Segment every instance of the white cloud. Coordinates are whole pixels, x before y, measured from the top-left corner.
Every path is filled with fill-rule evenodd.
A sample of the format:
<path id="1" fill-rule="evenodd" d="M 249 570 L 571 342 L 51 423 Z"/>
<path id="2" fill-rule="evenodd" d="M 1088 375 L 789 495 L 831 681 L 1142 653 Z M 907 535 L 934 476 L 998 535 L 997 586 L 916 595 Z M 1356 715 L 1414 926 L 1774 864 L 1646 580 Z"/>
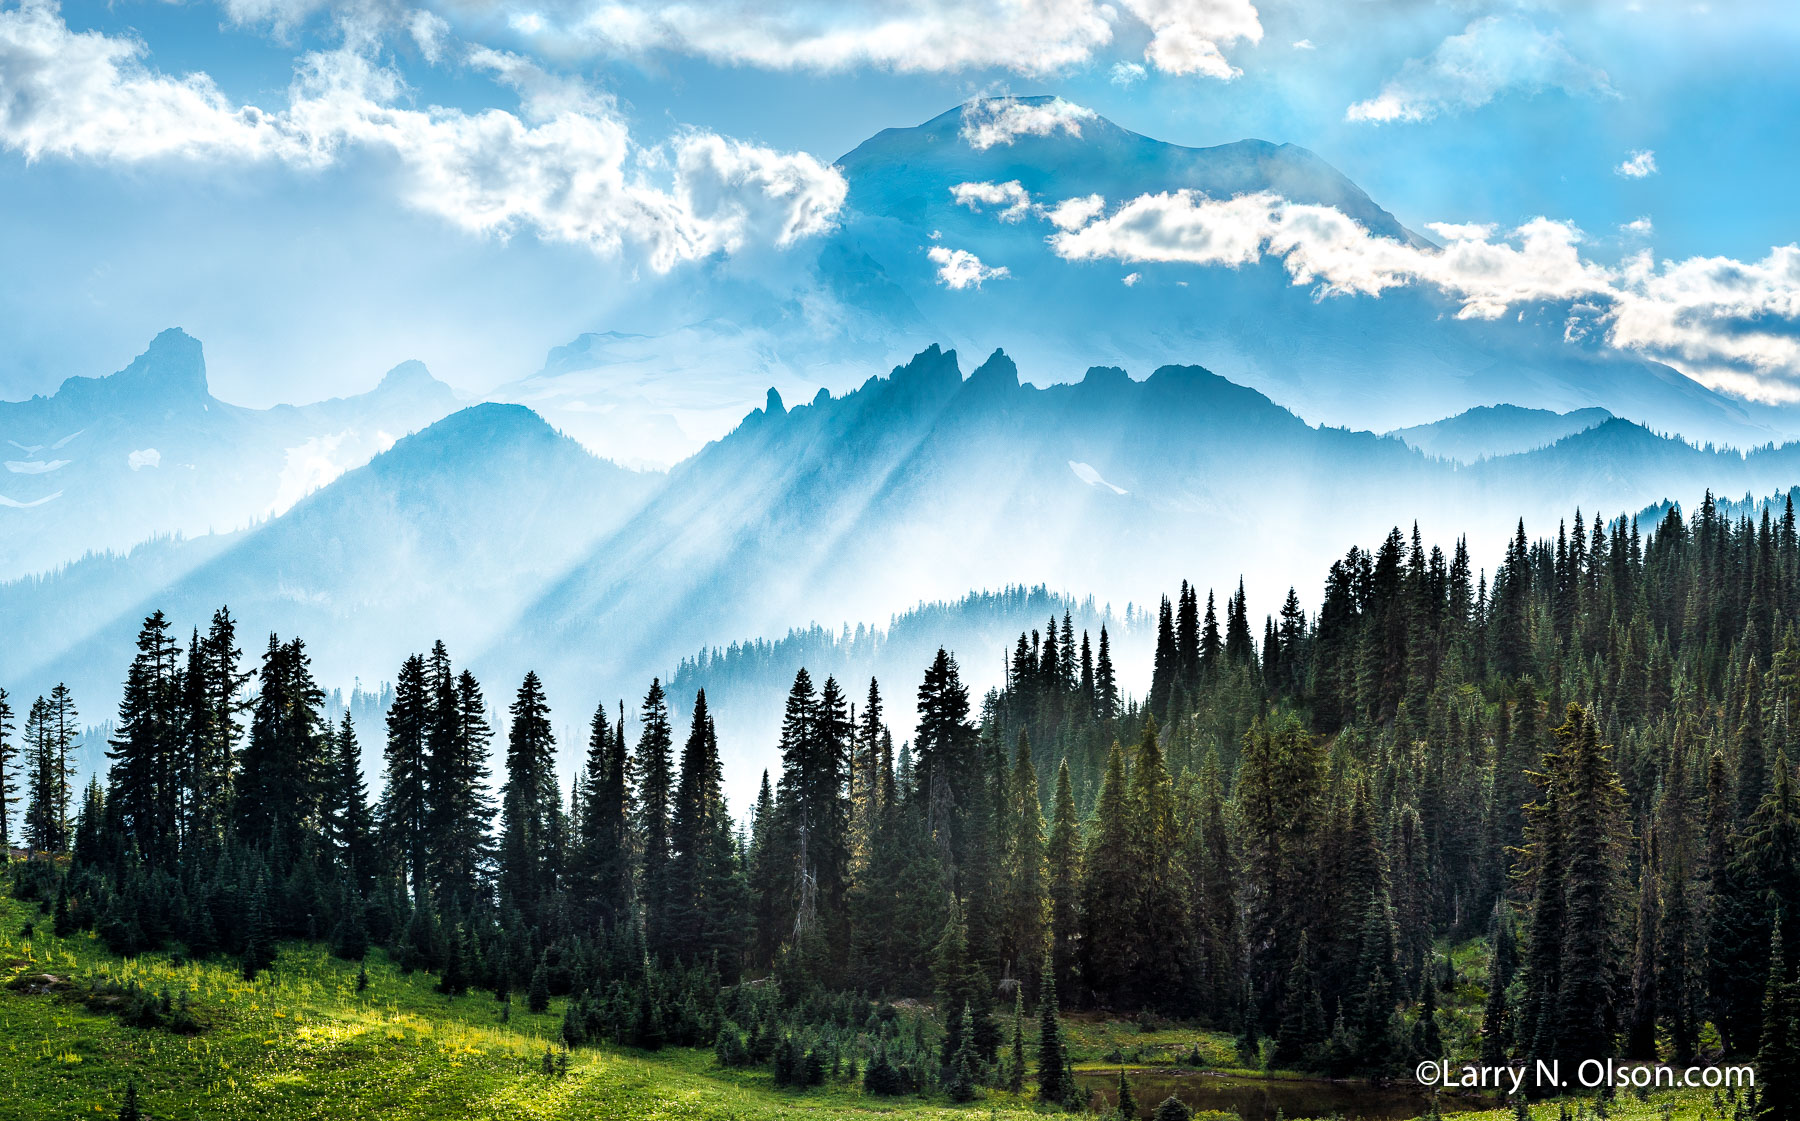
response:
<path id="1" fill-rule="evenodd" d="M 960 136 L 975 150 L 984 150 L 999 145 L 1010 145 L 1021 136 L 1046 137 L 1060 131 L 1072 137 L 1080 137 L 1083 122 L 1097 120 L 1097 114 L 1092 110 L 1057 97 L 1025 99 L 1005 97 L 981 99 L 964 104 Z"/>
<path id="2" fill-rule="evenodd" d="M 936 265 L 939 282 L 952 289 L 980 288 L 985 280 L 1008 278 L 1010 271 L 1004 266 L 987 267 L 975 254 L 965 250 L 952 249 L 942 246 L 932 246 L 927 249 L 927 256 Z"/>
<path id="3" fill-rule="evenodd" d="M 1129 61 L 1122 61 L 1114 64 L 1110 71 L 1110 80 L 1112 84 L 1124 87 L 1129 87 L 1147 76 L 1148 70 L 1143 64 Z"/>
<path id="4" fill-rule="evenodd" d="M 1121 283 L 1127 287 L 1134 287 L 1142 278 L 1141 273 L 1134 271 L 1126 275 L 1121 279 Z"/>
<path id="5" fill-rule="evenodd" d="M 159 450 L 154 448 L 133 450 L 128 453 L 128 467 L 134 472 L 146 467 L 155 468 L 159 467 L 161 459 L 161 454 Z"/>
<path id="6" fill-rule="evenodd" d="M 1292 42 L 1292 48 L 1296 50 L 1309 51 L 1316 50 L 1315 44 L 1309 39 L 1303 39 Z"/>
<path id="7" fill-rule="evenodd" d="M 139 40 L 109 37 L 95 31 L 72 32 L 62 20 L 56 4 L 42 0 L 26 0 L 20 7 L 0 11 L 0 143 L 34 160 L 47 156 L 133 161 L 162 157 L 308 160 L 313 154 L 274 118 L 253 107 L 234 107 L 204 73 L 172 78 L 148 71 L 140 61 L 148 49 Z"/>
<path id="8" fill-rule="evenodd" d="M 52 0 L 26 0 L 20 8 L 0 12 L 0 145 L 35 159 L 50 156 L 117 162 L 157 160 L 276 161 L 313 168 L 332 164 L 348 146 L 388 153 L 397 161 L 405 201 L 469 231 L 505 237 L 522 229 L 609 255 L 632 247 L 659 269 L 755 243 L 783 246 L 830 227 L 847 190 L 840 172 L 805 153 L 783 153 L 699 131 L 680 132 L 665 149 L 638 147 L 609 99 L 506 53 L 476 49 L 467 61 L 519 91 L 522 117 L 502 109 L 404 108 L 406 90 L 398 74 L 373 62 L 366 42 L 301 57 L 285 107 L 271 111 L 231 103 L 204 73 L 170 77 L 146 67 L 142 42 L 68 29 Z"/>
<path id="9" fill-rule="evenodd" d="M 1433 224 L 1429 228 L 1446 242 L 1442 248 L 1418 247 L 1372 233 L 1333 207 L 1295 203 L 1267 191 L 1217 200 L 1190 190 L 1140 196 L 1080 222 L 1069 221 L 1047 238 L 1054 251 L 1065 259 L 1239 267 L 1278 260 L 1296 285 L 1313 285 L 1317 297 L 1371 296 L 1404 286 L 1428 286 L 1458 303 L 1458 318 L 1493 319 L 1533 304 L 1566 305 L 1565 337 L 1574 342 L 1591 338 L 1668 363 L 1713 387 L 1760 400 L 1800 400 L 1800 245 L 1779 246 L 1758 262 L 1706 257 L 1656 262 L 1646 250 L 1610 266 L 1582 256 L 1583 233 L 1572 224 L 1539 217 L 1505 232 L 1484 224 Z"/>
<path id="10" fill-rule="evenodd" d="M 1122 0 L 1123 6 L 1150 28 L 1153 34 L 1143 57 L 1162 72 L 1180 75 L 1194 74 L 1229 81 L 1242 73 L 1226 59 L 1222 51 L 1241 41 L 1260 42 L 1263 32 L 1255 6 L 1247 0 Z"/>
<path id="11" fill-rule="evenodd" d="M 1031 212 L 1031 196 L 1016 179 L 1004 183 L 980 182 L 965 182 L 954 185 L 950 189 L 955 202 L 979 213 L 984 205 L 998 208 L 998 217 L 1005 222 L 1017 222 Z"/>
<path id="12" fill-rule="evenodd" d="M 450 31 L 448 22 L 439 15 L 424 9 L 419 9 L 411 14 L 407 21 L 408 31 L 426 62 L 434 66 L 442 59 Z"/>
<path id="13" fill-rule="evenodd" d="M 1379 123 L 1427 121 L 1439 115 L 1478 108 L 1509 92 L 1533 93 L 1556 88 L 1575 95 L 1615 96 L 1615 92 L 1606 73 L 1581 61 L 1570 52 L 1559 33 L 1544 33 L 1518 15 L 1491 15 L 1472 21 L 1462 33 L 1444 39 L 1427 58 L 1408 60 L 1374 98 L 1352 104 L 1346 112 L 1346 121 Z"/>
<path id="14" fill-rule="evenodd" d="M 1058 229 L 1069 230 L 1085 225 L 1105 209 L 1105 199 L 1099 193 L 1064 200 L 1048 210 L 1045 217 Z"/>
<path id="15" fill-rule="evenodd" d="M 1649 216 L 1641 216 L 1618 227 L 1622 233 L 1634 236 L 1650 236 L 1654 231 L 1653 222 Z"/>
<path id="16" fill-rule="evenodd" d="M 1091 63 L 1122 27 L 1134 35 L 1150 33 L 1145 59 L 1166 72 L 1228 78 L 1237 74 L 1222 52 L 1240 41 L 1257 42 L 1263 33 L 1252 0 L 909 0 L 904 3 L 844 4 L 829 0 L 794 0 L 785 4 L 693 3 L 682 0 L 565 0 L 529 14 L 534 25 L 525 29 L 515 13 L 513 25 L 553 53 L 630 57 L 670 51 L 729 65 L 748 65 L 774 70 L 838 71 L 865 66 L 904 72 L 952 73 L 974 69 L 1000 69 L 1041 76 Z"/>
<path id="17" fill-rule="evenodd" d="M 1641 149 L 1631 151 L 1625 160 L 1614 168 L 1614 173 L 1625 178 L 1640 179 L 1657 174 L 1658 170 L 1653 150 Z"/>

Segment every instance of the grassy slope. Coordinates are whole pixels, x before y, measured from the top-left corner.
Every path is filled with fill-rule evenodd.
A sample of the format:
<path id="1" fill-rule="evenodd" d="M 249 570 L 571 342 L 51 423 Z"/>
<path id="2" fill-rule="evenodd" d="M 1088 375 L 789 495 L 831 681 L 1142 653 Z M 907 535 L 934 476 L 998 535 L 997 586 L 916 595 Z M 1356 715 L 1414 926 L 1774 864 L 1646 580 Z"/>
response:
<path id="1" fill-rule="evenodd" d="M 380 953 L 370 955 L 368 992 L 355 993 L 355 966 L 330 958 L 318 945 L 285 945 L 277 969 L 254 984 L 243 982 L 229 962 L 175 963 L 159 953 L 120 960 L 87 934 L 56 940 L 40 912 L 0 894 L 0 984 L 24 972 L 113 980 L 189 993 L 214 1026 L 193 1038 L 123 1026 L 117 1019 L 47 996 L 0 990 L 0 1121 L 113 1118 L 126 1082 L 134 1079 L 150 1116 L 167 1119 L 258 1121 L 384 1119 L 457 1119 L 668 1118 L 758 1121 L 849 1116 L 918 1118 L 1025 1116 L 1028 1105 L 999 1092 L 965 1108 L 912 1098 L 875 1100 L 846 1085 L 799 1093 L 774 1089 L 766 1072 L 719 1071 L 707 1051 L 669 1050 L 654 1055 L 609 1047 L 576 1051 L 564 1079 L 540 1072 L 545 1045 L 557 1038 L 562 1002 L 536 1017 L 517 1010 L 510 1023 L 499 1023 L 499 1006 L 485 993 L 452 1000 L 435 993 L 427 975 L 402 976 Z M 1197 1043 L 1210 1066 L 1233 1063 L 1230 1037 L 1177 1028 L 1141 1032 L 1132 1024 L 1073 1016 L 1068 1024 L 1073 1054 L 1081 1066 L 1110 1066 L 1103 1057 L 1117 1049 L 1132 1066 L 1175 1061 Z M 1643 1104 L 1624 1094 L 1610 1113 L 1614 1121 L 1702 1121 L 1709 1097 L 1662 1094 Z M 1510 1112 L 1461 1115 L 1468 1121 L 1512 1121 Z M 1555 1121 L 1556 1105 L 1538 1105 L 1535 1121 Z M 26 923 L 36 924 L 31 938 L 20 936 Z"/>

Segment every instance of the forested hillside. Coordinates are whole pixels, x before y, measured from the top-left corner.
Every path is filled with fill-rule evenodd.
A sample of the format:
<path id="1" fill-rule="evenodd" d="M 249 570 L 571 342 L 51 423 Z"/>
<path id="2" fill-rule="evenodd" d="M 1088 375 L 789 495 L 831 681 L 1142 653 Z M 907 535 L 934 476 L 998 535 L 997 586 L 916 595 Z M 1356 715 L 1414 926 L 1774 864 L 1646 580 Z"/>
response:
<path id="1" fill-rule="evenodd" d="M 565 996 L 564 1042 L 712 1046 L 721 1065 L 771 1067 L 778 1083 L 806 1086 L 848 1060 L 874 1095 L 937 1088 L 958 1100 L 1035 1073 L 1040 1098 L 1076 1103 L 1058 1013 L 1091 1008 L 1166 1016 L 1238 1034 L 1241 1052 L 1289 1068 L 1393 1078 L 1419 1058 L 1756 1056 L 1767 1070 L 1789 1070 L 1800 1051 L 1800 996 L 1787 950 L 1800 897 L 1800 815 L 1791 744 L 1800 697 L 1800 540 L 1791 503 L 1754 521 L 1724 517 L 1709 496 L 1690 520 L 1674 509 L 1654 527 L 1574 513 L 1548 537 L 1519 528 L 1492 580 L 1472 568 L 1466 541 L 1430 546 L 1402 529 L 1333 563 L 1313 610 L 1294 591 L 1274 610 L 1252 610 L 1241 589 L 1172 588 L 1162 604 L 1151 680 L 1121 680 L 1105 625 L 1088 632 L 1066 614 L 1013 641 L 1006 687 L 972 697 L 953 652 L 940 648 L 913 680 L 792 677 L 759 799 L 735 818 L 722 795 L 717 727 L 704 693 L 647 692 L 594 710 L 574 788 L 558 785 L 550 697 L 528 673 L 496 720 L 483 685 L 440 645 L 400 665 L 383 727 L 328 721 L 302 638 L 273 636 L 252 663 L 225 608 L 189 640 L 160 612 L 145 620 L 111 741 L 109 775 L 75 796 L 63 767 L 75 706 L 66 692 L 3 709 L 7 842 L 70 857 L 14 863 L 14 895 L 45 902 L 58 934 L 90 928 L 119 954 L 180 945 L 188 956 L 231 955 L 248 979 L 270 968 L 280 939 L 319 939 L 349 962 L 378 946 L 452 995 L 483 988 L 539 1012 Z M 1478 1034 L 1448 1032 L 1438 1009 L 1472 985 L 1485 1003 Z M 358 737 L 385 740 L 382 793 L 371 798 Z M 1769 1082 L 1757 1106 L 1773 1118 L 1795 1116 L 1787 1091 Z M 886 717 L 901 692 L 916 700 L 917 722 L 896 727 Z M 1446 947 L 1479 936 L 1489 950 L 1460 966 Z M 901 997 L 927 1002 L 930 1015 L 894 1012 Z M 1026 1012 L 1037 1026 L 1034 1058 L 1024 1057 Z"/>

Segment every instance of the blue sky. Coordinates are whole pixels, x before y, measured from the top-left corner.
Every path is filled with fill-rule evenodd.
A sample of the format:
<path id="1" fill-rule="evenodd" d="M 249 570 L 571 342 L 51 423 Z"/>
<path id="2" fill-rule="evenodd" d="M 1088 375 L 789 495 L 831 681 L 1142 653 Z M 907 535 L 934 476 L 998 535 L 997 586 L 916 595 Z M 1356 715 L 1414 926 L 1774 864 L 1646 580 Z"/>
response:
<path id="1" fill-rule="evenodd" d="M 1797 214 L 1800 15 L 1783 3 L 1663 4 L 1203 0 L 825 3 L 672 5 L 653 0 L 456 0 L 417 7 L 388 0 L 119 0 L 111 5 L 0 0 L 0 397 L 50 391 L 62 377 L 118 369 L 160 328 L 179 324 L 206 342 L 216 393 L 245 405 L 307 400 L 365 389 L 390 365 L 416 356 L 468 394 L 531 372 L 549 348 L 584 330 L 622 327 L 610 314 L 633 286 L 732 253 L 797 246 L 827 227 L 839 202 L 829 163 L 880 128 L 916 124 L 974 95 L 1055 93 L 1141 133 L 1196 146 L 1255 136 L 1312 148 L 1415 230 L 1432 223 L 1483 223 L 1509 230 L 1539 215 L 1580 227 L 1584 257 L 1605 264 L 1647 247 L 1657 260 L 1759 261 L 1800 239 Z M 1756 314 L 1797 314 L 1800 275 L 1760 278 Z"/>

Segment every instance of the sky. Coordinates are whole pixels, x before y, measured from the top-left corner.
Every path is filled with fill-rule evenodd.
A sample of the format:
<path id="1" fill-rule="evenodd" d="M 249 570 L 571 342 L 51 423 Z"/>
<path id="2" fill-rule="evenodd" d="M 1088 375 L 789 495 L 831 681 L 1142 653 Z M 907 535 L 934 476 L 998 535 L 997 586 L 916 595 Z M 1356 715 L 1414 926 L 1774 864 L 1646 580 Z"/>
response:
<path id="1" fill-rule="evenodd" d="M 1414 230 L 1439 225 L 1515 230 L 1540 217 L 1581 229 L 1584 260 L 1705 262 L 1713 288 L 1755 288 L 1739 319 L 1783 324 L 1757 362 L 1793 366 L 1800 288 L 1798 241 L 1800 11 L 1794 5 L 1370 0 L 922 0 L 677 3 L 672 0 L 185 0 L 115 0 L 111 4 L 0 0 L 0 399 L 50 392 L 65 377 L 120 369 L 162 328 L 179 325 L 205 342 L 214 393 L 238 404 L 300 403 L 369 389 L 388 367 L 415 357 L 471 397 L 537 370 L 549 349 L 585 331 L 633 328 L 617 317 L 634 287 L 740 253 L 789 252 L 830 229 L 844 202 L 835 160 L 881 128 L 914 125 L 975 96 L 1053 93 L 1145 135 L 1199 147 L 1252 136 L 1313 149 Z"/>

